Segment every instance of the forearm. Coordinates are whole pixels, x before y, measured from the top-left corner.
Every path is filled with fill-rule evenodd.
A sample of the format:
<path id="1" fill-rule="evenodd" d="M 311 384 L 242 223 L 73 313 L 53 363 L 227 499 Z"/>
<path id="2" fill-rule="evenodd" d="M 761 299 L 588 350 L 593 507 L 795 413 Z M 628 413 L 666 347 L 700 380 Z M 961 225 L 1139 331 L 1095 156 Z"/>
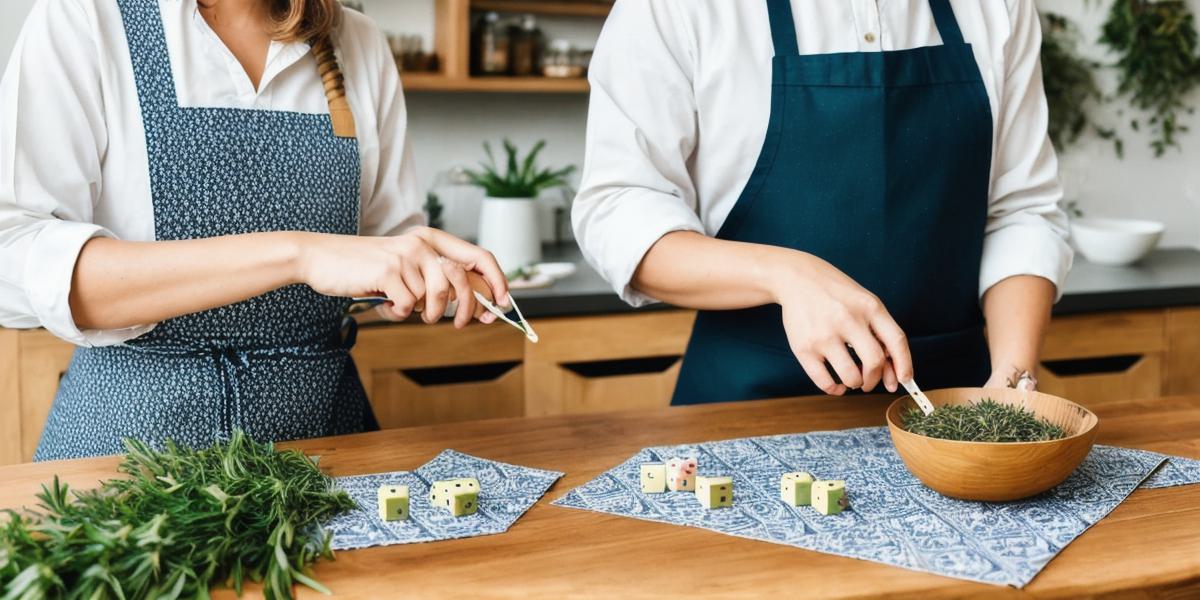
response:
<path id="1" fill-rule="evenodd" d="M 1015 276 L 1003 280 L 991 287 L 984 295 L 983 306 L 986 322 L 993 375 L 1009 377 L 1024 370 L 1036 375 L 1041 347 L 1056 293 L 1055 285 L 1048 280 L 1038 276 Z"/>
<path id="2" fill-rule="evenodd" d="M 295 282 L 302 234 L 290 232 L 270 232 L 181 241 L 133 242 L 96 237 L 84 245 L 76 263 L 69 300 L 76 326 L 82 329 L 116 329 L 156 322 L 241 301 Z"/>
<path id="3" fill-rule="evenodd" d="M 678 306 L 706 310 L 723 310 L 753 307 L 778 302 L 772 284 L 782 277 L 788 257 L 800 253 L 776 247 L 715 239 L 695 232 L 679 231 L 665 235 L 651 247 L 633 276 L 632 286 L 637 290 L 659 300 Z"/>

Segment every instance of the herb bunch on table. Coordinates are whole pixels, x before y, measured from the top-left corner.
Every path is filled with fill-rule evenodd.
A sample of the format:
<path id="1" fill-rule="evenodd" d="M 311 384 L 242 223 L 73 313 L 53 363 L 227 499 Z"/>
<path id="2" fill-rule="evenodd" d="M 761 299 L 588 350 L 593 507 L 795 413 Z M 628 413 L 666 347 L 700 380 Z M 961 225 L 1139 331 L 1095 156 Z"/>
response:
<path id="1" fill-rule="evenodd" d="M 119 470 L 129 477 L 104 481 L 95 491 L 71 491 L 56 479 L 38 495 L 40 511 L 23 513 L 8 511 L 8 520 L 0 526 L 0 590 L 6 598 L 144 598 L 207 597 L 212 586 L 230 585 L 240 594 L 246 581 L 261 582 L 266 598 L 292 598 L 292 586 L 297 583 L 328 592 L 305 572 L 318 558 L 332 558 L 330 539 L 319 523 L 355 506 L 352 499 L 317 468 L 316 461 L 295 450 L 276 451 L 271 444 L 255 443 L 239 431 L 226 443 L 198 451 L 169 444 L 161 452 L 135 440 L 125 440 L 128 453 Z"/>

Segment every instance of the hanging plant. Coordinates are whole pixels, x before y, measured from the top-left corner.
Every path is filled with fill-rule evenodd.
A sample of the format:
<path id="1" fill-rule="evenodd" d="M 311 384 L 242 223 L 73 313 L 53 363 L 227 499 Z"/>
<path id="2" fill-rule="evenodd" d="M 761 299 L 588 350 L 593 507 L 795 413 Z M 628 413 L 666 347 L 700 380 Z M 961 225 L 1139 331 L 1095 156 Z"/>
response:
<path id="1" fill-rule="evenodd" d="M 1078 51 L 1080 36 L 1078 29 L 1063 15 L 1046 12 L 1041 15 L 1043 34 L 1041 54 L 1045 92 L 1049 109 L 1049 135 L 1054 146 L 1060 153 L 1077 141 L 1084 132 L 1090 129 L 1103 138 L 1113 140 L 1118 156 L 1123 153 L 1122 143 L 1112 128 L 1100 126 L 1092 117 L 1092 113 L 1098 102 L 1103 101 L 1103 94 L 1095 78 L 1095 72 L 1101 65 L 1080 55 Z"/>
<path id="2" fill-rule="evenodd" d="M 1195 111 L 1186 102 L 1186 97 L 1200 82 L 1200 56 L 1197 51 L 1198 39 L 1194 15 L 1184 0 L 1116 0 L 1110 10 L 1100 42 L 1118 55 L 1118 94 L 1128 97 L 1132 107 L 1148 116 L 1131 118 L 1130 125 L 1134 130 L 1141 130 L 1143 118 L 1153 135 L 1150 144 L 1157 156 L 1162 156 L 1169 147 L 1179 147 L 1178 135 L 1189 130 L 1180 118 Z"/>

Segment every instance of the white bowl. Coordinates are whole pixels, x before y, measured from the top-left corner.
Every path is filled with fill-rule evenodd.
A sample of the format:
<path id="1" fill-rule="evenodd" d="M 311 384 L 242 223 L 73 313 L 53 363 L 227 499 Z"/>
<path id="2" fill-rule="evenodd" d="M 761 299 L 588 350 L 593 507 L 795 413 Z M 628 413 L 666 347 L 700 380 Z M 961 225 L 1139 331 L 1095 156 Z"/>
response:
<path id="1" fill-rule="evenodd" d="M 1128 219 L 1100 218 L 1078 218 L 1071 221 L 1072 235 L 1076 246 L 1086 259 L 1095 264 L 1115 266 L 1129 265 L 1145 257 L 1158 243 L 1165 229 L 1165 225 L 1159 222 Z"/>

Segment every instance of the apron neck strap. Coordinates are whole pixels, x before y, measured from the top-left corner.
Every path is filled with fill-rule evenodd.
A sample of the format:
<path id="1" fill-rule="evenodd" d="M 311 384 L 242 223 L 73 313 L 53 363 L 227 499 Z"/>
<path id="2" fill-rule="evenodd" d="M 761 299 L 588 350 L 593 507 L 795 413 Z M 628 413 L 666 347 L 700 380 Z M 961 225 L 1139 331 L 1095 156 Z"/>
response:
<path id="1" fill-rule="evenodd" d="M 769 14 L 771 33 L 774 42 L 775 56 L 795 55 L 799 54 L 795 22 L 793 16 L 790 0 L 766 0 Z"/>
<path id="2" fill-rule="evenodd" d="M 775 56 L 798 55 L 799 51 L 793 14 L 790 0 L 766 0 L 775 52 Z M 965 42 L 949 0 L 928 0 L 938 31 L 944 45 L 961 44 Z"/>
<path id="3" fill-rule="evenodd" d="M 949 0 L 929 0 L 930 7 L 932 11 L 938 31 L 944 45 L 963 44 L 964 40 L 961 30 L 958 24 Z"/>

